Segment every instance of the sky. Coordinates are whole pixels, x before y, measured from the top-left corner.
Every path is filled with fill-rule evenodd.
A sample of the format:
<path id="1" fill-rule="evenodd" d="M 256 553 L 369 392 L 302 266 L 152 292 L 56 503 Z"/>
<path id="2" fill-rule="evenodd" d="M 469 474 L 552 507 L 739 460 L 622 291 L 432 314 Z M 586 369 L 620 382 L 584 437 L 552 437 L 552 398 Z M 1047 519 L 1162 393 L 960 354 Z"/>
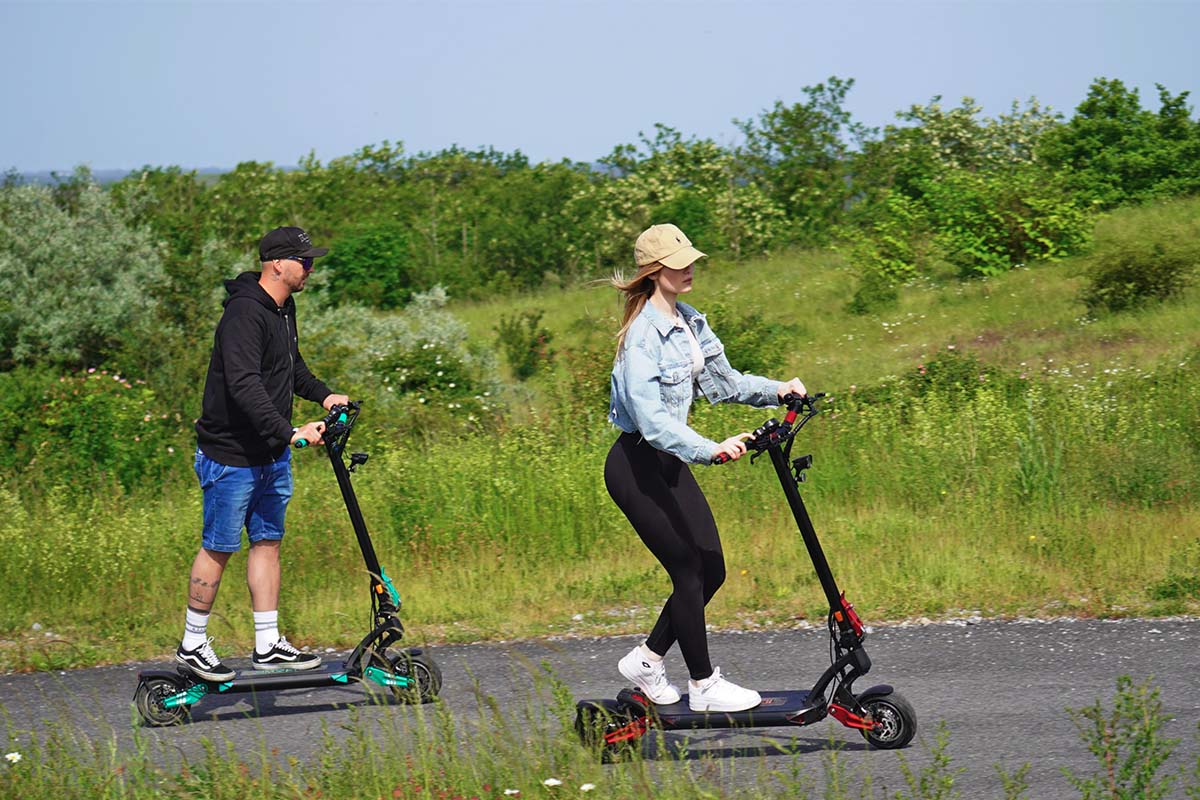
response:
<path id="1" fill-rule="evenodd" d="M 856 120 L 875 127 L 895 122 L 895 113 L 940 94 L 950 106 L 969 94 L 993 117 L 1032 97 L 1070 116 L 1096 77 L 1116 78 L 1140 90 L 1144 108 L 1158 109 L 1156 82 L 1173 92 L 1200 92 L 1200 0 L 1037 0 L 875 1 L 639 0 L 443 0 L 439 2 L 231 2 L 0 0 L 0 171 L 133 169 L 144 165 L 223 169 L 251 159 L 289 167 L 311 152 L 322 162 L 389 140 L 413 154 L 457 146 L 519 150 L 534 161 L 594 161 L 660 123 L 728 146 L 740 140 L 733 119 L 752 119 L 775 104 L 804 102 L 803 89 L 835 76 L 856 81 L 845 104 Z"/>

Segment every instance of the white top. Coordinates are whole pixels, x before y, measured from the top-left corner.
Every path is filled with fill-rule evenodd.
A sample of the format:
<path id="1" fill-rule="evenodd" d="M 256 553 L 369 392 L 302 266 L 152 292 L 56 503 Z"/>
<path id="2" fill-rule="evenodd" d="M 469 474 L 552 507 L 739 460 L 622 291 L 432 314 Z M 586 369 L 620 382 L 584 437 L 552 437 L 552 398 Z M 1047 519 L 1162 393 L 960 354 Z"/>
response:
<path id="1" fill-rule="evenodd" d="M 692 358 L 692 373 L 693 379 L 697 378 L 703 368 L 704 362 L 703 355 L 696 336 L 690 325 L 680 319 L 677 323 L 682 326 L 688 338 L 690 346 Z"/>

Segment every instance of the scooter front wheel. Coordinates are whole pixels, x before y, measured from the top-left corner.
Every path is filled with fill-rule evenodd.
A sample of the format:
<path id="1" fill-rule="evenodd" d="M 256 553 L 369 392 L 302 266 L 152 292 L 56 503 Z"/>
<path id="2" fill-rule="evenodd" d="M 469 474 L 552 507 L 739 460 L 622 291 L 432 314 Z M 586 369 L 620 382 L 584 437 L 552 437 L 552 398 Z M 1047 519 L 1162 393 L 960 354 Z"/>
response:
<path id="1" fill-rule="evenodd" d="M 404 650 L 389 658 L 393 674 L 410 678 L 410 685 L 406 687 L 393 687 L 394 695 L 403 702 L 414 703 L 427 703 L 433 701 L 438 695 L 442 686 L 442 674 L 440 668 L 432 658 L 419 650 Z"/>
<path id="2" fill-rule="evenodd" d="M 862 730 L 862 735 L 873 746 L 880 749 L 899 749 L 908 744 L 916 734 L 917 720 L 915 711 L 909 702 L 900 694 L 892 692 L 884 695 L 870 695 L 858 698 L 859 702 L 876 724 L 871 730 Z"/>
<path id="3" fill-rule="evenodd" d="M 164 700 L 182 691 L 184 687 L 180 681 L 162 677 L 150 677 L 141 681 L 135 691 L 134 702 L 137 711 L 147 725 L 154 727 L 164 727 L 180 724 L 188 714 L 188 706 L 183 704 L 167 707 L 163 705 Z"/>

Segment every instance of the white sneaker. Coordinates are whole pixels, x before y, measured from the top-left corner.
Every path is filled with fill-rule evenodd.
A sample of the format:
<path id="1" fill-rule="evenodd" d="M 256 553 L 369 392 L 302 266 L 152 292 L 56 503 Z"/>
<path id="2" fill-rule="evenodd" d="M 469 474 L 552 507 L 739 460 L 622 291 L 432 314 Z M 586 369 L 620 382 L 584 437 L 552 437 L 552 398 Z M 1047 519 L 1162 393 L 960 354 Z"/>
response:
<path id="1" fill-rule="evenodd" d="M 660 705 L 668 705 L 678 702 L 681 697 L 679 689 L 667 680 L 664 661 L 652 661 L 642 656 L 640 644 L 618 662 L 618 669 L 622 675 L 637 686 L 651 702 Z"/>
<path id="2" fill-rule="evenodd" d="M 722 678 L 719 668 L 715 668 L 711 676 L 698 682 L 693 680 L 689 680 L 689 706 L 692 711 L 699 712 L 709 711 L 714 712 L 735 712 L 747 710 L 758 706 L 761 702 L 761 696 L 756 691 L 740 687 Z"/>

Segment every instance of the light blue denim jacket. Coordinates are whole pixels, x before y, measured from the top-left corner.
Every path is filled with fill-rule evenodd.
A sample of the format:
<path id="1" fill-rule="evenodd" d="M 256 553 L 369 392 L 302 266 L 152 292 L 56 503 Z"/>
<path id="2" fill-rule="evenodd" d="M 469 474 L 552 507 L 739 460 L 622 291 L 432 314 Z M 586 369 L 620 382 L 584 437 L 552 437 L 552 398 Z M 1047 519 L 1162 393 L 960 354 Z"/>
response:
<path id="1" fill-rule="evenodd" d="M 777 406 L 779 382 L 762 377 L 738 372 L 725 357 L 723 345 L 708 325 L 705 317 L 689 305 L 677 301 L 676 307 L 685 324 L 691 326 L 704 358 L 702 372 L 692 381 L 692 351 L 686 331 L 647 302 L 628 330 L 612 371 L 609 421 L 625 432 L 637 432 L 654 447 L 672 454 L 687 463 L 710 464 L 718 443 L 704 437 L 687 425 L 687 418 L 693 399 L 704 396 L 712 403 L 735 402 L 764 407 Z"/>

